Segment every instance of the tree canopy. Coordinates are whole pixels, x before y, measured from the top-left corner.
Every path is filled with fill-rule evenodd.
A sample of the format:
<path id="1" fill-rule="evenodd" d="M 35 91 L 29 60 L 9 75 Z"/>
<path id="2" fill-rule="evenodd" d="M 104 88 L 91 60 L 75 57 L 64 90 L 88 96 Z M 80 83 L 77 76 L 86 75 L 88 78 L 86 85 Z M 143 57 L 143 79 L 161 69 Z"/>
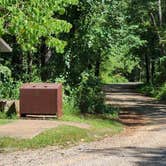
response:
<path id="1" fill-rule="evenodd" d="M 0 0 L 0 37 L 3 37 L 13 48 L 13 52 L 8 55 L 0 53 L 0 70 L 1 76 L 0 85 L 4 91 L 0 95 L 4 98 L 15 98 L 15 90 L 12 94 L 13 87 L 19 87 L 20 83 L 29 82 L 53 82 L 60 80 L 65 85 L 65 94 L 68 96 L 76 95 L 75 102 L 82 108 L 86 105 L 88 111 L 93 112 L 92 110 L 98 109 L 103 104 L 95 104 L 104 102 L 103 97 L 97 98 L 102 95 L 102 83 L 122 82 L 133 81 L 140 81 L 154 85 L 158 89 L 164 85 L 166 81 L 166 22 L 166 4 L 164 0 L 77 0 L 31 0 L 27 1 L 19 0 Z M 7 96 L 5 88 L 11 92 Z"/>

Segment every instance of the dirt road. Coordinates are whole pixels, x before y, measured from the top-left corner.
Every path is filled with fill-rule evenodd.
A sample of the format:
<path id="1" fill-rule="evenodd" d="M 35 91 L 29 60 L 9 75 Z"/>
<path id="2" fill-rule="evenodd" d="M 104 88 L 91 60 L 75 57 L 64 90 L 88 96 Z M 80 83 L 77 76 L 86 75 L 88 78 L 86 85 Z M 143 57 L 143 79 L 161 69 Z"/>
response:
<path id="1" fill-rule="evenodd" d="M 124 110 L 120 115 L 122 122 L 128 126 L 125 132 L 120 135 L 110 137 L 98 142 L 94 142 L 81 145 L 71 148 L 67 150 L 59 150 L 54 147 L 37 150 L 34 151 L 16 152 L 8 154 L 0 154 L 0 166 L 34 166 L 38 165 L 53 166 L 136 166 L 166 166 L 166 105 L 162 104 L 158 104 L 153 98 L 146 97 L 134 92 L 134 85 L 109 85 L 105 86 L 107 97 L 107 102 L 114 105 L 118 105 Z"/>

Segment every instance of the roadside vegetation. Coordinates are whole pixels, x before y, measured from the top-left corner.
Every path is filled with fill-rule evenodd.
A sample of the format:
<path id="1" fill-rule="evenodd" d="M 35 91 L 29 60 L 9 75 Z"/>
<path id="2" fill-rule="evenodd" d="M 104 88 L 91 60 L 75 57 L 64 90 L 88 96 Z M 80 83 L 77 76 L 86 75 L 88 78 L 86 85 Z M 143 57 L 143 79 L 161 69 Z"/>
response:
<path id="1" fill-rule="evenodd" d="M 48 146 L 55 146 L 59 147 L 64 148 L 71 146 L 76 145 L 82 142 L 88 142 L 102 139 L 105 137 L 111 136 L 123 131 L 123 126 L 119 123 L 113 120 L 107 119 L 103 119 L 100 117 L 93 117 L 93 119 L 90 115 L 88 118 L 84 117 L 85 118 L 81 117 L 73 116 L 73 118 L 67 120 L 72 121 L 76 121 L 78 122 L 90 124 L 90 128 L 89 129 L 85 129 L 71 126 L 60 126 L 54 129 L 50 129 L 42 133 L 31 139 L 24 139 L 4 137 L 0 139 L 0 151 L 5 151 L 22 150 L 29 149 L 42 148 Z"/>
<path id="2" fill-rule="evenodd" d="M 151 84 L 147 84 L 140 86 L 138 89 L 139 92 L 151 97 L 155 97 L 157 99 L 161 101 L 165 101 L 166 103 L 166 84 L 160 86 L 156 86 Z"/>
<path id="3" fill-rule="evenodd" d="M 166 21 L 164 17 L 166 13 L 164 0 L 159 3 L 156 1 L 118 0 L 106 1 L 96 0 L 92 1 L 86 0 L 73 0 L 53 1 L 50 0 L 46 1 L 35 1 L 28 3 L 25 1 L 0 1 L 0 36 L 13 47 L 13 52 L 7 55 L 4 53 L 0 53 L 0 99 L 4 99 L 11 100 L 19 98 L 19 89 L 22 84 L 28 82 L 57 82 L 58 80 L 63 83 L 64 93 L 67 96 L 72 97 L 80 113 L 91 113 L 95 114 L 107 113 L 108 110 L 104 103 L 104 96 L 102 90 L 102 83 L 112 83 L 134 81 L 139 81 L 151 84 L 155 87 L 163 87 L 157 95 L 159 98 L 164 99 L 164 85 L 166 81 L 165 66 L 166 58 L 165 35 L 165 29 Z"/>
<path id="4" fill-rule="evenodd" d="M 0 119 L 0 125 L 3 125 L 8 123 L 13 122 L 13 120 L 5 119 Z"/>
<path id="5" fill-rule="evenodd" d="M 117 119 L 119 110 L 105 104 L 105 95 L 102 90 L 103 83 L 112 83 L 141 81 L 148 85 L 141 87 L 141 92 L 152 95 L 162 100 L 166 100 L 166 29 L 166 21 L 165 17 L 166 13 L 166 9 L 164 0 L 146 0 L 142 1 L 134 0 L 57 0 L 38 1 L 40 0 L 26 1 L 21 0 L 19 1 L 0 1 L 0 36 L 13 48 L 13 52 L 8 54 L 4 53 L 0 53 L 0 100 L 19 100 L 19 89 L 22 84 L 29 82 L 39 83 L 42 82 L 55 83 L 59 82 L 63 84 L 64 115 L 62 120 L 75 121 L 88 123 L 94 126 L 101 126 L 106 128 L 110 125 L 116 129 L 117 125 L 112 119 Z M 49 131 L 31 140 L 26 140 L 28 146 L 44 146 L 45 142 L 49 142 L 48 144 L 54 144 L 55 133 L 61 129 Z M 16 146 L 24 147 L 23 141 L 5 138 L 8 142 L 1 138 L 1 146 L 5 147 L 11 144 L 11 147 Z M 12 115 L 8 117 L 0 104 L 0 119 L 15 119 Z M 45 138 L 42 145 L 42 138 L 50 134 L 51 143 Z M 81 130 L 85 138 L 89 131 Z M 76 133 L 77 128 L 70 128 L 70 131 Z M 65 127 L 62 127 L 63 132 L 67 132 Z M 2 120 L 1 124 L 7 122 Z"/>
<path id="6" fill-rule="evenodd" d="M 48 146 L 56 146 L 61 148 L 65 148 L 71 146 L 76 145 L 83 142 L 87 142 L 99 140 L 104 138 L 110 136 L 117 134 L 122 131 L 123 131 L 124 127 L 118 120 L 118 115 L 119 109 L 104 105 L 100 108 L 108 112 L 98 112 L 97 114 L 92 111 L 93 109 L 84 112 L 80 112 L 80 109 L 75 98 L 76 95 L 74 91 L 70 97 L 64 94 L 63 96 L 64 109 L 63 107 L 64 114 L 61 119 L 56 119 L 54 120 L 63 121 L 78 122 L 84 124 L 88 124 L 90 127 L 86 129 L 72 126 L 68 126 L 64 125 L 58 127 L 54 129 L 50 129 L 42 133 L 31 139 L 24 139 L 5 137 L 0 138 L 0 151 L 10 151 L 41 148 Z M 9 117 L 4 113 L 0 113 L 0 126 L 5 124 L 15 122 L 16 118 L 15 114 Z M 92 107 L 93 108 L 93 104 Z"/>

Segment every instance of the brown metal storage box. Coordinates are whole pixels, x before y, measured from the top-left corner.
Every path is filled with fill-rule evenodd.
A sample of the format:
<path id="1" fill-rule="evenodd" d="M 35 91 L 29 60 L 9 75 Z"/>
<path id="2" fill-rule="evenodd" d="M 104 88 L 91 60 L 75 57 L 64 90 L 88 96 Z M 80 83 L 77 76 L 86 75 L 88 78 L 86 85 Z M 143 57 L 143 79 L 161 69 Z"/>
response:
<path id="1" fill-rule="evenodd" d="M 22 117 L 28 115 L 57 115 L 57 117 L 63 116 L 62 115 L 62 86 L 61 84 L 45 83 L 35 83 L 37 84 L 32 83 L 28 83 L 23 85 L 20 90 L 20 116 Z"/>

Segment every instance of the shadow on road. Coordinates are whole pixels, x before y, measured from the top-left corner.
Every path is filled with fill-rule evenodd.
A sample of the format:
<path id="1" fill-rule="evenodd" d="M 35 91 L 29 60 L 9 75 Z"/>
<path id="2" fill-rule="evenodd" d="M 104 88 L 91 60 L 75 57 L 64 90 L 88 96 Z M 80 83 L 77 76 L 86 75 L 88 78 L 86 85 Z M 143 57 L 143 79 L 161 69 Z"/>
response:
<path id="1" fill-rule="evenodd" d="M 166 105 L 158 103 L 155 99 L 148 97 L 146 97 L 138 93 L 136 89 L 139 84 L 135 83 L 135 84 L 128 83 L 130 84 L 119 84 L 105 85 L 103 89 L 106 95 L 106 98 L 107 104 L 118 107 L 120 107 L 122 111 L 120 112 L 119 116 L 122 123 L 128 126 L 132 126 L 134 127 L 138 126 L 151 125 L 156 125 L 156 124 L 161 127 L 154 129 L 157 130 L 163 130 L 162 125 L 166 123 Z M 147 120 L 150 119 L 149 121 Z"/>
<path id="2" fill-rule="evenodd" d="M 99 155 L 106 156 L 115 156 L 121 158 L 127 158 L 130 162 L 130 158 L 132 158 L 132 162 L 134 157 L 135 161 L 135 164 L 139 166 L 166 166 L 166 147 L 160 148 L 154 148 L 144 147 L 146 148 L 138 147 L 130 147 L 120 148 L 114 147 L 116 148 L 100 149 L 90 149 L 85 152 L 88 153 L 98 153 Z"/>
<path id="3" fill-rule="evenodd" d="M 120 121 L 127 126 L 131 127 L 146 126 L 146 130 L 151 133 L 155 132 L 156 136 L 161 136 L 157 134 L 166 132 L 166 105 L 162 104 L 158 102 L 152 98 L 146 97 L 138 93 L 137 92 L 137 84 L 113 84 L 111 85 L 105 85 L 103 89 L 106 95 L 107 104 L 118 107 L 122 110 L 119 114 Z M 151 147 L 138 147 L 140 146 L 134 147 L 118 147 L 105 149 L 91 149 L 86 153 L 93 153 L 93 152 L 101 154 L 105 156 L 113 156 L 129 158 L 134 158 L 135 165 L 142 166 L 166 166 L 166 147 L 159 148 Z"/>

